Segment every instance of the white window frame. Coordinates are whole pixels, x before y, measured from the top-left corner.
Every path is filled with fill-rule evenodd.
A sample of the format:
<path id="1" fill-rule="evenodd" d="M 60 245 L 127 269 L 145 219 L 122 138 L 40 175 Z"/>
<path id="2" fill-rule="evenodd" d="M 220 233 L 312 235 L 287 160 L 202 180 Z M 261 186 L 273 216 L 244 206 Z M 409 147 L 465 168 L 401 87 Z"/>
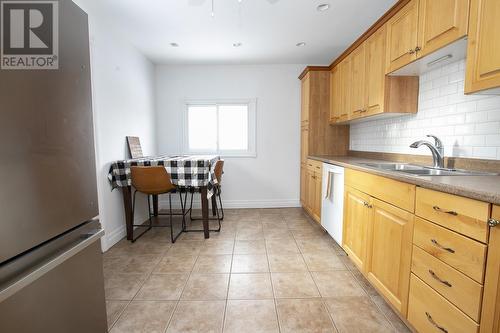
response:
<path id="1" fill-rule="evenodd" d="M 256 111 L 257 105 L 257 99 L 223 99 L 201 100 L 197 100 L 189 99 L 184 101 L 183 134 L 183 154 L 216 154 L 222 157 L 257 157 L 256 147 L 257 143 L 256 123 L 257 119 Z M 217 150 L 191 150 L 189 147 L 189 135 L 188 130 L 189 126 L 188 122 L 189 106 L 214 106 L 225 105 L 248 105 L 248 150 L 219 150 L 217 141 Z M 219 129 L 213 129 L 217 131 Z"/>

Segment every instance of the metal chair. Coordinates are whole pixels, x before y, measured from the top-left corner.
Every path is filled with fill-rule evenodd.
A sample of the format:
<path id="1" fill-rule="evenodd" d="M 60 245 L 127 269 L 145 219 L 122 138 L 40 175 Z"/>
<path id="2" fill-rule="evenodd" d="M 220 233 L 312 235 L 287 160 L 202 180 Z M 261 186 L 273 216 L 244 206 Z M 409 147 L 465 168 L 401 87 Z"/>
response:
<path id="1" fill-rule="evenodd" d="M 214 194 L 216 197 L 216 199 L 212 201 L 212 210 L 213 216 L 218 216 L 215 218 L 209 218 L 209 220 L 218 220 L 218 229 L 209 231 L 220 232 L 221 228 L 221 222 L 224 218 L 224 212 L 222 204 L 221 195 L 221 185 L 223 172 L 224 160 L 218 160 L 214 167 L 214 172 L 217 183 L 214 189 Z M 202 220 L 202 217 L 192 217 L 192 211 L 193 199 L 195 191 L 191 191 L 191 196 L 189 212 L 190 219 L 193 221 L 198 220 Z M 188 230 L 184 230 L 188 232 L 195 231 L 204 231 L 202 230 Z M 217 197 L 220 205 L 220 213 L 219 208 L 217 204 Z"/>
<path id="2" fill-rule="evenodd" d="M 132 216 L 134 217 L 136 197 L 137 192 L 139 192 L 147 195 L 148 203 L 149 225 L 139 224 L 138 225 L 133 223 L 133 227 L 147 227 L 147 229 L 131 241 L 134 242 L 145 233 L 155 227 L 169 227 L 165 225 L 157 225 L 153 226 L 152 218 L 155 214 L 151 212 L 151 202 L 150 197 L 154 195 L 169 194 L 169 214 L 158 214 L 161 215 L 169 215 L 170 220 L 171 238 L 172 243 L 176 243 L 175 242 L 185 228 L 185 220 L 183 214 L 181 231 L 174 237 L 173 224 L 173 217 L 171 195 L 172 193 L 176 193 L 176 186 L 172 184 L 170 175 L 163 166 L 131 166 L 131 174 L 132 184 L 135 189 L 133 196 Z M 182 193 L 181 195 L 181 204 L 182 202 Z"/>

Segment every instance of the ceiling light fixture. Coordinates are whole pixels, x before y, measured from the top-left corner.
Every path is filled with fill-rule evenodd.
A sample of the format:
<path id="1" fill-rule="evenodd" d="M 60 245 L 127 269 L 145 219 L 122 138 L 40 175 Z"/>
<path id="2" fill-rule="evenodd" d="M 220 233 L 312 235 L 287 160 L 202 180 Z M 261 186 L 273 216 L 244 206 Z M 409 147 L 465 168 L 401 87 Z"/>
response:
<path id="1" fill-rule="evenodd" d="M 325 4 L 321 4 L 317 6 L 317 11 L 322 11 L 320 12 L 328 10 L 330 7 L 330 5 L 326 3 Z"/>
<path id="2" fill-rule="evenodd" d="M 306 45 L 306 43 L 304 42 L 300 42 L 295 45 L 298 47 L 302 47 Z"/>
<path id="3" fill-rule="evenodd" d="M 233 43 L 233 47 L 241 47 L 242 45 L 242 43 L 240 42 L 236 42 L 238 43 Z"/>
<path id="4" fill-rule="evenodd" d="M 169 44 L 171 45 L 169 46 L 174 47 L 179 47 L 179 44 L 174 42 L 173 42 Z"/>

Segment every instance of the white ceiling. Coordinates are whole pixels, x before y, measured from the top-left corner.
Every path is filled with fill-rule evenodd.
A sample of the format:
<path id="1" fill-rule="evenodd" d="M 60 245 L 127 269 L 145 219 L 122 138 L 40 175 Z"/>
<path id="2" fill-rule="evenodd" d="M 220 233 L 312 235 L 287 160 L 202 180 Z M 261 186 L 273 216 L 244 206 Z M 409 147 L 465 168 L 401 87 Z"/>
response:
<path id="1" fill-rule="evenodd" d="M 127 38 L 143 53 L 154 62 L 158 64 L 274 64 L 297 63 L 315 65 L 327 65 L 336 57 L 394 4 L 397 0 L 280 0 L 273 4 L 266 0 L 242 0 L 241 4 L 236 0 L 215 0 L 215 17 L 211 16 L 211 0 L 207 0 L 201 5 L 194 6 L 188 3 L 203 2 L 198 0 L 94 0 L 100 12 L 108 17 L 116 29 Z M 316 6 L 323 3 L 330 3 L 330 10 L 323 12 L 316 11 Z M 305 47 L 295 47 L 297 43 L 303 41 L 307 43 Z M 241 42 L 242 46 L 238 48 L 233 47 L 234 42 Z M 170 46 L 172 42 L 180 44 L 177 48 Z"/>

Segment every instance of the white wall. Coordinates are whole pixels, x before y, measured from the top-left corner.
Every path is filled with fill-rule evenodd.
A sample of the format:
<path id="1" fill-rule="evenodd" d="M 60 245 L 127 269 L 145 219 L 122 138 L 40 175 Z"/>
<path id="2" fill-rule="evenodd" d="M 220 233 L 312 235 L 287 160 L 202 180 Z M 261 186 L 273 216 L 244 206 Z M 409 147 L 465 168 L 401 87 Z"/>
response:
<path id="1" fill-rule="evenodd" d="M 154 100 L 154 65 L 133 47 L 110 29 L 105 16 L 94 8 L 91 0 L 81 0 L 76 1 L 89 15 L 90 24 L 92 81 L 97 174 L 100 219 L 106 233 L 102 241 L 102 246 L 104 251 L 125 236 L 125 222 L 122 196 L 120 190 L 111 191 L 111 187 L 107 178 L 110 162 L 128 157 L 125 137 L 129 135 L 140 136 L 144 154 L 156 154 L 155 131 L 154 121 L 155 117 Z M 145 221 L 147 214 L 145 200 L 140 200 L 136 217 Z"/>
<path id="2" fill-rule="evenodd" d="M 157 66 L 156 71 L 156 97 L 158 154 L 182 154 L 183 116 L 185 109 L 183 103 L 186 99 L 224 99 L 257 98 L 257 158 L 226 158 L 223 191 L 224 207 L 262 207 L 299 206 L 300 124 L 300 82 L 297 78 L 305 65 L 264 65 L 246 66 L 232 65 L 230 66 Z"/>
<path id="3" fill-rule="evenodd" d="M 403 153 L 430 155 L 429 150 L 425 147 L 414 149 L 407 147 L 413 142 L 420 139 L 426 139 L 425 134 L 434 134 L 440 137 L 445 144 L 445 156 L 493 159 L 500 159 L 500 97 L 481 95 L 464 95 L 465 59 L 435 69 L 422 75 L 420 79 L 419 105 L 417 114 L 388 119 L 369 121 L 351 125 L 350 132 L 350 150 Z"/>

